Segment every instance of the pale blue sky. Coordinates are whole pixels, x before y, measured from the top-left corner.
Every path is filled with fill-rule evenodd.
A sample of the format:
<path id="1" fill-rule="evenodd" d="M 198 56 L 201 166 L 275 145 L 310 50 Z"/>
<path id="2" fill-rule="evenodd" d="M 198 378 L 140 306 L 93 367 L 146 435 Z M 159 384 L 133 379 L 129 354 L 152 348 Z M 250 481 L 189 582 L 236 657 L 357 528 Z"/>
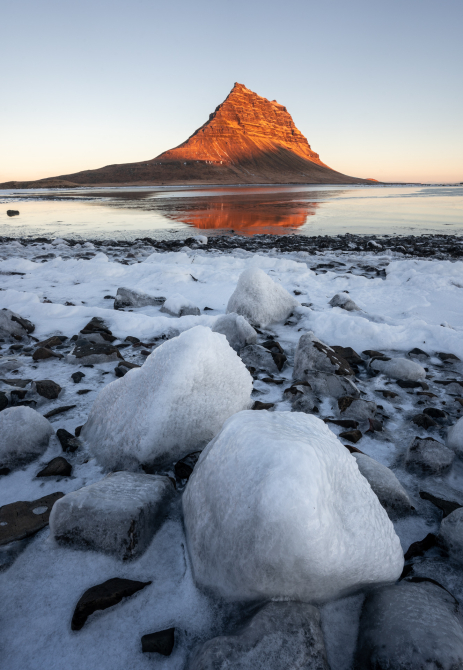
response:
<path id="1" fill-rule="evenodd" d="M 10 0 L 2 4 L 0 138 L 0 179 L 32 179 L 111 164 L 149 159 L 183 141 L 204 122 L 238 80 L 259 94 L 286 105 L 294 121 L 326 164 L 348 174 L 385 180 L 416 181 L 463 181 L 463 0 L 391 0 L 384 2 L 357 0 L 217 1 L 213 0 L 157 2 L 152 0 L 106 1 Z"/>

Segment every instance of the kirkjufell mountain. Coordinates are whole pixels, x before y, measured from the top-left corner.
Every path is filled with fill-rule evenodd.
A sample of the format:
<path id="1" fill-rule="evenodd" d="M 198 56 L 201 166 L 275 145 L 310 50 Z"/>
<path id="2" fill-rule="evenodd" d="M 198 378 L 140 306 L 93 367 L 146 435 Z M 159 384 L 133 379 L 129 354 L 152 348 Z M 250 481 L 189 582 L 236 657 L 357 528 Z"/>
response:
<path id="1" fill-rule="evenodd" d="M 102 168 L 28 182 L 8 182 L 0 185 L 4 188 L 94 186 L 184 184 L 281 184 L 299 183 L 337 184 L 367 183 L 373 181 L 348 176 L 334 170 L 321 161 L 319 155 L 312 150 L 306 138 L 296 127 L 291 116 L 285 107 L 274 100 L 270 101 L 258 95 L 241 84 L 236 82 L 231 92 L 209 117 L 208 121 L 177 147 L 169 150 L 153 159 L 141 162 L 109 165 Z"/>

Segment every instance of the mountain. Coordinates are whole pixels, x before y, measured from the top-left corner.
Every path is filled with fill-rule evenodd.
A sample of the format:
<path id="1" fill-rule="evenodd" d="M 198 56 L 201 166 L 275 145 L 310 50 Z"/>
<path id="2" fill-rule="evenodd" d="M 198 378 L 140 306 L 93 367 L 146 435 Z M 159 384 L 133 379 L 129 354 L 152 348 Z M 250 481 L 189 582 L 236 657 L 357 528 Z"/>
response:
<path id="1" fill-rule="evenodd" d="M 31 182 L 8 182 L 0 185 L 4 188 L 55 187 L 69 187 L 77 185 L 104 186 L 108 185 L 209 184 L 329 183 L 336 184 L 371 183 L 371 181 L 352 177 L 342 174 L 325 165 L 311 148 L 306 138 L 296 127 L 290 114 L 283 105 L 259 96 L 241 84 L 236 83 L 225 101 L 210 115 L 207 122 L 182 144 L 161 154 L 152 160 L 135 163 L 109 165 L 105 167 Z"/>

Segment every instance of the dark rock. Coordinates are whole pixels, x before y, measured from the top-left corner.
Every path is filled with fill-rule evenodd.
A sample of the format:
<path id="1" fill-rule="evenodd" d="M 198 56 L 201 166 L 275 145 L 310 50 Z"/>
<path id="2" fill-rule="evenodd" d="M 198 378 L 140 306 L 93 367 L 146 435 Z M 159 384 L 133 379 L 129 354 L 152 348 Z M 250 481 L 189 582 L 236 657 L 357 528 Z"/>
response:
<path id="1" fill-rule="evenodd" d="M 84 625 L 88 617 L 97 610 L 103 610 L 121 602 L 122 599 L 130 596 L 152 583 L 151 581 L 145 582 L 131 580 L 127 579 L 113 578 L 101 584 L 92 587 L 86 591 L 79 600 L 74 612 L 71 623 L 71 629 L 75 631 L 80 630 Z"/>
<path id="2" fill-rule="evenodd" d="M 83 395 L 93 391 L 93 389 L 81 389 L 77 391 L 78 396 L 79 395 Z"/>
<path id="3" fill-rule="evenodd" d="M 36 390 L 39 395 L 48 399 L 52 400 L 57 398 L 62 389 L 60 385 L 51 380 L 42 380 L 35 382 Z"/>
<path id="4" fill-rule="evenodd" d="M 49 462 L 35 477 L 48 477 L 52 476 L 61 477 L 67 477 L 71 475 L 72 470 L 72 466 L 65 458 L 61 457 L 56 457 Z"/>
<path id="5" fill-rule="evenodd" d="M 385 355 L 375 350 L 366 350 L 362 352 L 362 354 L 370 358 L 374 358 L 379 357 L 381 358 Z"/>
<path id="6" fill-rule="evenodd" d="M 443 361 L 459 361 L 462 360 L 455 355 L 451 353 L 437 352 L 437 357 Z"/>
<path id="7" fill-rule="evenodd" d="M 80 382 L 85 376 L 85 374 L 80 371 L 77 371 L 71 375 L 71 377 L 75 384 L 76 383 L 80 383 Z"/>
<path id="8" fill-rule="evenodd" d="M 34 351 L 32 358 L 36 361 L 43 360 L 54 357 L 63 358 L 63 355 L 56 352 L 54 352 L 50 349 L 41 347 Z"/>
<path id="9" fill-rule="evenodd" d="M 88 324 L 85 325 L 80 332 L 83 333 L 105 333 L 112 336 L 111 330 L 105 325 L 104 320 L 98 317 L 93 317 Z"/>
<path id="10" fill-rule="evenodd" d="M 364 361 L 354 349 L 350 347 L 343 347 L 334 345 L 330 347 L 342 358 L 348 362 L 351 366 L 355 367 L 360 364 L 364 364 Z"/>
<path id="11" fill-rule="evenodd" d="M 354 401 L 356 399 L 350 396 L 344 396 L 338 399 L 338 405 L 340 412 L 343 412 L 350 407 L 350 406 Z"/>
<path id="12" fill-rule="evenodd" d="M 429 357 L 429 355 L 425 352 L 422 350 L 418 348 L 415 348 L 408 352 L 409 357 L 410 356 L 422 356 Z"/>
<path id="13" fill-rule="evenodd" d="M 34 534 L 43 528 L 48 524 L 50 512 L 56 500 L 64 496 L 64 493 L 58 492 L 43 497 L 34 501 L 20 501 L 0 507 L 0 546 L 8 543 L 26 538 Z"/>
<path id="14" fill-rule="evenodd" d="M 274 403 L 266 403 L 259 401 L 255 401 L 253 406 L 252 409 L 255 410 L 268 410 L 274 407 Z"/>
<path id="15" fill-rule="evenodd" d="M 63 413 L 72 409 L 76 407 L 76 405 L 71 405 L 69 406 L 62 406 L 54 409 L 44 415 L 44 417 L 48 419 L 58 414 Z"/>
<path id="16" fill-rule="evenodd" d="M 198 459 L 201 453 L 200 451 L 189 454 L 180 460 L 175 464 L 174 469 L 176 477 L 180 480 L 184 480 L 188 479 L 191 475 Z"/>
<path id="17" fill-rule="evenodd" d="M 270 377 L 266 377 L 261 379 L 261 381 L 269 384 L 274 384 L 279 385 L 283 384 L 285 380 L 281 379 L 276 379 Z"/>
<path id="18" fill-rule="evenodd" d="M 108 360 L 112 360 L 116 358 L 122 359 L 122 356 L 117 348 L 111 344 L 90 342 L 86 340 L 78 340 L 72 354 L 77 360 L 81 360 L 83 361 L 91 357 L 97 359 L 92 362 L 104 362 L 104 358 L 108 356 Z"/>
<path id="19" fill-rule="evenodd" d="M 420 498 L 421 498 L 430 502 L 437 507 L 443 512 L 443 518 L 447 517 L 451 513 L 457 509 L 463 507 L 461 504 L 438 497 L 426 491 L 419 491 Z"/>
<path id="20" fill-rule="evenodd" d="M 445 412 L 437 408 L 431 408 L 424 408 L 423 413 L 433 418 L 433 419 L 446 418 L 446 415 L 447 416 Z"/>
<path id="21" fill-rule="evenodd" d="M 416 557 L 423 556 L 425 552 L 437 545 L 437 536 L 431 533 L 429 533 L 423 540 L 412 543 L 408 549 L 404 556 L 405 561 L 408 561 Z"/>
<path id="22" fill-rule="evenodd" d="M 332 423 L 341 427 L 346 428 L 356 429 L 359 425 L 357 421 L 350 419 L 344 419 L 340 420 L 328 418 L 324 420 L 327 422 Z"/>
<path id="23" fill-rule="evenodd" d="M 368 418 L 369 424 L 369 428 L 366 432 L 382 432 L 383 430 L 383 425 L 379 420 L 372 418 Z"/>
<path id="24" fill-rule="evenodd" d="M 27 379 L 1 379 L 0 381 L 1 381 L 11 386 L 15 386 L 20 388 L 24 388 L 33 380 Z"/>
<path id="25" fill-rule="evenodd" d="M 115 375 L 118 377 L 123 377 L 130 369 L 134 369 L 142 366 L 126 361 L 121 361 L 115 369 Z"/>
<path id="26" fill-rule="evenodd" d="M 8 399 L 5 393 L 1 391 L 0 392 L 0 412 L 8 407 Z"/>
<path id="27" fill-rule="evenodd" d="M 340 433 L 339 437 L 343 439 L 345 439 L 351 442 L 356 443 L 362 438 L 362 434 L 360 430 L 356 429 L 358 430 L 353 430 L 347 431 Z"/>
<path id="28" fill-rule="evenodd" d="M 382 394 L 384 398 L 394 398 L 398 396 L 398 394 L 392 391 L 384 389 L 379 389 L 375 391 Z"/>
<path id="29" fill-rule="evenodd" d="M 17 216 L 21 213 L 17 210 L 7 210 L 7 216 L 12 217 Z"/>
<path id="30" fill-rule="evenodd" d="M 425 382 L 408 380 L 397 380 L 396 382 L 401 388 L 406 389 L 423 388 L 421 389 L 426 390 L 429 388 L 427 384 Z"/>
<path id="31" fill-rule="evenodd" d="M 4 476 L 8 475 L 11 471 L 11 469 L 7 467 L 0 467 L 0 476 Z"/>
<path id="32" fill-rule="evenodd" d="M 14 314 L 11 318 L 11 320 L 18 323 L 25 329 L 28 334 L 30 334 L 35 331 L 35 326 L 33 323 L 26 319 L 16 314 Z"/>
<path id="33" fill-rule="evenodd" d="M 365 453 L 363 452 L 357 448 L 351 445 L 348 445 L 344 444 L 343 446 L 348 449 L 351 454 L 357 453 L 361 454 Z"/>
<path id="34" fill-rule="evenodd" d="M 284 350 L 278 342 L 274 340 L 268 340 L 261 344 L 261 346 L 262 346 L 270 351 L 270 352 L 275 353 L 279 353 L 284 354 Z"/>
<path id="35" fill-rule="evenodd" d="M 142 636 L 141 640 L 143 652 L 152 652 L 161 654 L 168 657 L 172 652 L 175 641 L 175 628 L 171 628 Z"/>
<path id="36" fill-rule="evenodd" d="M 43 341 L 39 342 L 34 346 L 41 348 L 45 348 L 49 349 L 55 346 L 59 346 L 63 344 L 63 342 L 67 340 L 68 338 L 64 336 L 53 336 Z"/>
<path id="37" fill-rule="evenodd" d="M 437 423 L 429 416 L 425 414 L 418 414 L 412 418 L 412 422 L 416 425 L 425 429 L 428 430 L 429 428 L 437 426 Z"/>
<path id="38" fill-rule="evenodd" d="M 78 425 L 75 429 L 75 436 L 78 437 L 80 436 L 81 431 L 83 427 L 83 425 L 79 426 Z"/>
<path id="39" fill-rule="evenodd" d="M 65 429 L 61 428 L 57 430 L 56 434 L 60 442 L 62 448 L 64 452 L 72 453 L 77 450 L 80 445 L 79 440 Z"/>

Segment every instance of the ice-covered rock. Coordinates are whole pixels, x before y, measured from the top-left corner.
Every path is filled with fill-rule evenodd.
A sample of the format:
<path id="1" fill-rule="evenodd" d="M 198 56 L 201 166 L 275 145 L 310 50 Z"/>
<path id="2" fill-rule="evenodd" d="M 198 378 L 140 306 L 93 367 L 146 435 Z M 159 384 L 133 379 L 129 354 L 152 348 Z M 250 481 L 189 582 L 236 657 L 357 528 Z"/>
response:
<path id="1" fill-rule="evenodd" d="M 193 656 L 188 663 L 187 670 L 229 670 L 233 668 L 241 670 L 280 670 L 284 669 L 329 670 L 320 619 L 320 613 L 313 605 L 297 602 L 270 602 L 257 612 L 247 624 L 236 634 L 217 637 L 206 642 Z"/>
<path id="2" fill-rule="evenodd" d="M 265 348 L 256 344 L 245 346 L 240 352 L 240 357 L 245 365 L 249 368 L 253 368 L 257 371 L 262 370 L 270 374 L 278 374 L 279 371 L 271 353 Z"/>
<path id="3" fill-rule="evenodd" d="M 163 305 L 165 302 L 165 297 L 159 296 L 152 296 L 141 291 L 121 287 L 117 289 L 117 293 L 114 302 L 114 309 L 121 309 L 125 307 L 135 307 L 154 306 Z"/>
<path id="4" fill-rule="evenodd" d="M 439 540 L 447 549 L 452 560 L 463 564 L 463 507 L 460 507 L 443 518 L 441 524 L 439 531 Z"/>
<path id="5" fill-rule="evenodd" d="M 255 344 L 257 340 L 257 333 L 245 318 L 235 313 L 228 314 L 219 316 L 211 330 L 225 335 L 231 347 L 238 352 L 247 345 Z"/>
<path id="6" fill-rule="evenodd" d="M 353 453 L 352 455 L 356 460 L 360 472 L 365 478 L 378 498 L 380 503 L 385 509 L 390 517 L 395 518 L 410 513 L 413 508 L 408 495 L 394 473 L 387 467 L 363 453 Z"/>
<path id="7" fill-rule="evenodd" d="M 79 339 L 75 342 L 75 346 L 73 350 L 67 357 L 68 362 L 76 364 L 95 364 L 121 360 L 122 356 L 117 348 L 113 345 L 106 342 L 92 342 L 86 339 Z"/>
<path id="8" fill-rule="evenodd" d="M 29 462 L 42 455 L 48 447 L 50 437 L 55 433 L 49 421 L 31 407 L 19 406 L 6 408 L 0 414 L 0 466 L 12 468 Z"/>
<path id="9" fill-rule="evenodd" d="M 193 239 L 198 243 L 204 245 L 208 243 L 208 239 L 207 236 L 201 235 L 198 235 L 193 237 Z"/>
<path id="10" fill-rule="evenodd" d="M 344 418 L 351 418 L 360 421 L 366 421 L 375 416 L 377 410 L 377 406 L 375 402 L 365 400 L 351 396 L 343 396 L 338 399 L 338 405 L 341 417 Z"/>
<path id="11" fill-rule="evenodd" d="M 457 456 L 462 457 L 463 455 L 463 416 L 448 430 L 447 437 L 447 446 L 453 450 L 454 450 Z"/>
<path id="12" fill-rule="evenodd" d="M 403 580 L 399 584 L 375 590 L 368 595 L 364 603 L 361 615 L 355 669 L 362 670 L 455 670 L 463 666 L 463 620 L 456 600 L 451 594 L 437 584 L 427 581 L 416 583 Z"/>
<path id="13" fill-rule="evenodd" d="M 171 480 L 165 476 L 126 472 L 114 472 L 100 481 L 67 494 L 56 503 L 50 517 L 50 525 L 51 533 L 57 542 L 84 548 L 89 548 L 106 553 L 113 554 L 123 559 L 129 559 L 141 554 L 147 547 L 165 518 L 167 505 L 174 491 L 174 487 Z"/>
<path id="14" fill-rule="evenodd" d="M 443 474 L 449 470 L 453 462 L 455 456 L 454 452 L 441 443 L 431 438 L 424 438 L 416 437 L 412 443 L 408 448 L 405 458 L 405 464 L 408 470 L 414 472 L 427 475 L 438 475 Z"/>
<path id="15" fill-rule="evenodd" d="M 20 341 L 24 339 L 29 339 L 27 336 L 35 330 L 35 326 L 29 320 L 25 319 L 18 314 L 6 308 L 0 309 L 0 338 L 9 342 L 12 341 Z"/>
<path id="16" fill-rule="evenodd" d="M 319 395 L 332 397 L 336 399 L 343 397 L 341 396 L 359 397 L 360 391 L 354 383 L 349 377 L 323 372 L 313 371 L 309 371 L 306 376 L 307 379 L 314 392 Z"/>
<path id="17" fill-rule="evenodd" d="M 180 294 L 176 293 L 169 297 L 164 303 L 160 311 L 178 317 L 189 315 L 200 315 L 200 309 L 191 301 Z"/>
<path id="18" fill-rule="evenodd" d="M 389 360 L 385 360 L 377 359 L 373 360 L 370 366 L 374 370 L 382 373 L 391 378 L 396 379 L 414 381 L 420 381 L 424 380 L 426 376 L 426 372 L 424 368 L 416 362 L 403 358 L 394 358 Z"/>
<path id="19" fill-rule="evenodd" d="M 133 369 L 104 388 L 99 394 L 92 408 L 87 422 L 82 430 L 81 437 L 88 442 L 91 451 L 102 465 L 109 469 L 137 469 L 141 463 L 147 465 L 170 463 L 204 446 L 220 429 L 224 421 L 233 414 L 249 406 L 253 380 L 241 360 L 229 345 L 225 337 L 205 327 L 197 326 L 164 343 L 149 356 L 141 368 Z"/>
<path id="20" fill-rule="evenodd" d="M 328 303 L 333 307 L 339 307 L 347 311 L 361 311 L 359 307 L 356 304 L 350 297 L 348 293 L 343 292 L 335 295 Z"/>
<path id="21" fill-rule="evenodd" d="M 323 601 L 365 586 L 396 580 L 403 569 L 403 552 L 391 522 L 349 453 L 324 423 L 313 415 L 285 412 L 243 411 L 230 418 L 200 457 L 183 496 L 183 507 L 188 546 L 195 578 L 200 585 L 211 588 L 229 600 L 255 600 L 282 597 L 309 602 Z"/>
<path id="22" fill-rule="evenodd" d="M 354 374 L 348 363 L 343 359 L 330 347 L 319 340 L 311 330 L 300 337 L 295 353 L 293 378 L 303 380 L 309 381 L 309 372 L 314 371 L 325 372 L 345 376 Z"/>
<path id="23" fill-rule="evenodd" d="M 240 276 L 236 287 L 228 302 L 226 313 L 234 312 L 243 316 L 253 325 L 260 327 L 265 327 L 272 323 L 283 322 L 300 303 L 279 284 L 274 281 L 262 270 L 258 268 L 247 268 Z"/>
<path id="24" fill-rule="evenodd" d="M 303 412 L 308 413 L 312 411 L 316 405 L 317 399 L 310 384 L 306 382 L 293 384 L 290 388 L 285 389 L 284 394 L 285 398 L 291 402 L 293 412 Z"/>

